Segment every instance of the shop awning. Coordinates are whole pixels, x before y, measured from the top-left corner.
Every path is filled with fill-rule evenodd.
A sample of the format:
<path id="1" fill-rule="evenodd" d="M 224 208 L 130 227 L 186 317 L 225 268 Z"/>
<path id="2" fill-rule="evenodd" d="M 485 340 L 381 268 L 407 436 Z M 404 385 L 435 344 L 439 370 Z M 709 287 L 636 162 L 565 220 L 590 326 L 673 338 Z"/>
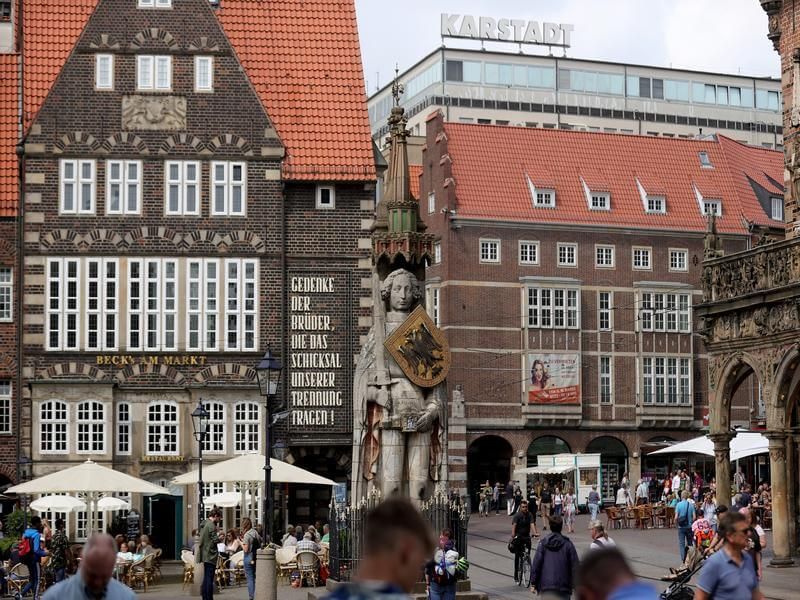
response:
<path id="1" fill-rule="evenodd" d="M 768 439 L 758 432 L 739 432 L 730 442 L 730 459 L 734 461 L 751 456 L 768 452 Z M 684 442 L 680 442 L 659 450 L 650 453 L 649 455 L 674 454 L 699 454 L 714 457 L 714 444 L 708 436 L 702 436 Z"/>
<path id="2" fill-rule="evenodd" d="M 575 470 L 575 466 L 571 465 L 566 465 L 564 466 L 535 466 L 517 470 L 514 471 L 514 475 L 519 476 L 531 474 L 543 474 L 550 475 L 567 473 Z"/>

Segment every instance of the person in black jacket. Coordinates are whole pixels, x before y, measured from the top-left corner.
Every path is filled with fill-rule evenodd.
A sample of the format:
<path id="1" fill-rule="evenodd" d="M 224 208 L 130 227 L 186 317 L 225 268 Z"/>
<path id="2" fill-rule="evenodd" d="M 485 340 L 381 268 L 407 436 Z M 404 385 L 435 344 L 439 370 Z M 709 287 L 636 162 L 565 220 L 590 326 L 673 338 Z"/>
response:
<path id="1" fill-rule="evenodd" d="M 579 563 L 577 552 L 572 542 L 566 537 L 561 534 L 563 523 L 560 516 L 552 516 L 550 520 L 551 533 L 543 537 L 537 547 L 531 570 L 531 584 L 532 590 L 542 595 L 546 593 L 551 597 L 560 597 L 566 600 L 570 599 L 574 586 L 575 573 Z"/>

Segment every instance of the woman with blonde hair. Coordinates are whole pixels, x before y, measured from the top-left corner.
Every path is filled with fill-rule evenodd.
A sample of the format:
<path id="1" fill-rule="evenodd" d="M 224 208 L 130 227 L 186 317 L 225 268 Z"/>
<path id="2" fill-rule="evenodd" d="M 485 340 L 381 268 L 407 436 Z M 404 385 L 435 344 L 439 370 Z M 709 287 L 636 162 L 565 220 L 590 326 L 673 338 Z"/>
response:
<path id="1" fill-rule="evenodd" d="M 572 488 L 569 488 L 563 499 L 563 507 L 564 523 L 567 527 L 569 533 L 574 533 L 574 526 L 575 514 L 577 509 L 576 504 L 576 497 Z"/>
<path id="2" fill-rule="evenodd" d="M 243 563 L 247 586 L 249 600 L 253 600 L 255 589 L 255 579 L 256 553 L 262 544 L 262 539 L 257 530 L 253 528 L 251 520 L 246 517 L 242 519 L 240 528 L 243 536 L 242 543 L 242 548 L 244 552 L 244 558 Z"/>

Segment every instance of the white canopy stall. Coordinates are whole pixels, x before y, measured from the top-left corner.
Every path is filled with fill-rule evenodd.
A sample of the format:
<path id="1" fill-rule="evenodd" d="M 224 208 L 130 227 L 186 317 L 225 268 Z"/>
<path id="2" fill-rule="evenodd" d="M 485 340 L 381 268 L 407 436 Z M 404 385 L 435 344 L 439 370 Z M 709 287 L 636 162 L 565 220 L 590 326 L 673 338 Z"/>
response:
<path id="1" fill-rule="evenodd" d="M 599 490 L 601 473 L 600 464 L 600 454 L 557 454 L 555 455 L 539 455 L 536 460 L 538 465 L 514 471 L 514 475 L 521 478 L 528 475 L 563 475 L 563 479 L 574 488 L 578 505 L 586 505 L 591 485 L 598 485 Z"/>
<path id="2" fill-rule="evenodd" d="M 751 456 L 769 452 L 768 439 L 760 433 L 739 431 L 730 443 L 730 459 L 734 461 Z M 714 444 L 708 436 L 702 436 L 671 445 L 667 447 L 650 453 L 654 455 L 671 454 L 699 454 L 714 457 Z"/>

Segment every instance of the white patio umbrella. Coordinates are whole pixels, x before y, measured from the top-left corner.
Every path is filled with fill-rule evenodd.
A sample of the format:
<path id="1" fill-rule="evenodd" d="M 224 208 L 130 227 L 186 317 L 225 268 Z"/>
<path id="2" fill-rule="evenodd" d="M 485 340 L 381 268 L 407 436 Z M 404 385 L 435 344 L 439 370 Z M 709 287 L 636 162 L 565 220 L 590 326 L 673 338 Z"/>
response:
<path id="1" fill-rule="evenodd" d="M 241 503 L 241 494 L 238 492 L 232 491 L 230 492 L 222 492 L 208 496 L 203 499 L 204 505 L 208 507 L 216 506 L 222 508 L 229 508 L 237 506 Z"/>
<path id="2" fill-rule="evenodd" d="M 74 510 L 86 510 L 86 503 L 79 499 L 72 496 L 62 495 L 49 495 L 43 496 L 30 503 L 30 508 L 38 512 L 70 512 Z"/>
<path id="3" fill-rule="evenodd" d="M 207 483 L 234 482 L 263 482 L 265 457 L 260 454 L 253 453 L 241 455 L 209 466 L 204 466 L 203 473 L 203 481 Z M 273 458 L 269 460 L 272 468 L 272 483 L 297 483 L 301 484 L 335 486 L 337 482 Z M 189 485 L 198 483 L 198 471 L 194 470 L 172 479 L 173 484 L 182 485 Z"/>
<path id="4" fill-rule="evenodd" d="M 120 498 L 107 496 L 97 500 L 97 506 L 98 510 L 107 511 L 111 511 L 130 510 L 130 504 L 126 501 Z"/>
<path id="5" fill-rule="evenodd" d="M 76 466 L 61 470 L 9 488 L 7 491 L 19 494 L 33 494 L 63 492 L 82 493 L 86 495 L 86 503 L 90 510 L 90 517 L 89 521 L 90 529 L 94 531 L 96 524 L 96 505 L 98 494 L 118 492 L 124 493 L 169 494 L 167 489 L 99 464 L 91 460 L 87 460 Z"/>
<path id="6" fill-rule="evenodd" d="M 768 452 L 768 439 L 758 432 L 745 432 L 741 431 L 730 441 L 730 459 L 735 461 L 745 457 Z M 714 444 L 708 436 L 702 436 L 697 438 L 674 444 L 651 453 L 649 455 L 674 454 L 699 454 L 714 457 Z"/>

